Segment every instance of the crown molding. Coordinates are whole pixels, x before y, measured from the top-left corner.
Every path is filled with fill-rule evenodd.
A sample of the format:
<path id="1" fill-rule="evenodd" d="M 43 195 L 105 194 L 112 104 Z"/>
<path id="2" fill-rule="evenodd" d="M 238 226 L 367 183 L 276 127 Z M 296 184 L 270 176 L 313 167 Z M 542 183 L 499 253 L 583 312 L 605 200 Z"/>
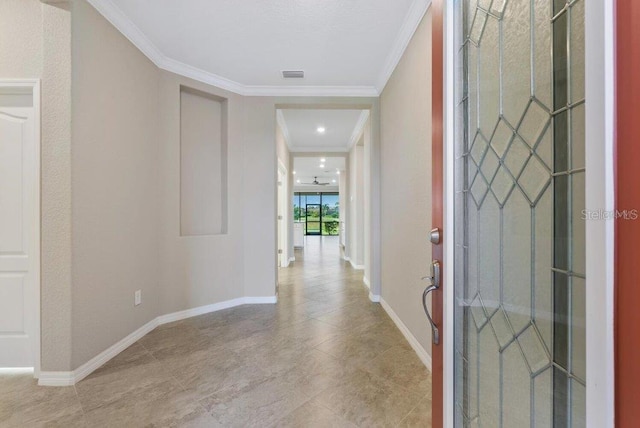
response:
<path id="1" fill-rule="evenodd" d="M 311 96 L 338 97 L 378 97 L 379 93 L 375 87 L 371 86 L 306 86 L 302 85 L 298 86 L 272 86 L 244 85 L 245 91 L 243 95 L 250 96 Z"/>
<path id="2" fill-rule="evenodd" d="M 163 54 L 131 20 L 110 0 L 86 0 L 109 22 L 157 66 L 160 67 L 165 58 Z"/>
<path id="3" fill-rule="evenodd" d="M 165 56 L 155 44 L 128 18 L 124 12 L 110 0 L 87 0 L 99 13 L 159 68 L 204 83 L 245 96 L 308 96 L 333 97 L 378 97 L 381 93 L 403 54 L 417 27 L 431 3 L 431 0 L 414 0 L 411 6 L 400 31 L 394 43 L 394 47 L 388 56 L 376 86 L 308 86 L 304 85 L 290 86 L 282 85 L 276 86 L 254 85 L 246 85 L 187 64 Z M 47 2 L 54 2 L 60 0 L 43 0 Z"/>
<path id="4" fill-rule="evenodd" d="M 247 87 L 244 85 L 223 77 L 203 70 L 170 58 L 165 57 L 164 60 L 157 66 L 162 69 L 185 77 L 229 91 L 241 95 L 247 95 Z"/>
<path id="5" fill-rule="evenodd" d="M 346 151 L 350 151 L 352 147 L 356 144 L 362 133 L 363 133 L 365 124 L 366 124 L 370 114 L 370 110 L 363 110 L 360 115 L 358 121 L 357 121 L 352 134 L 350 138 L 348 146 Z"/>
<path id="6" fill-rule="evenodd" d="M 397 36 L 393 48 L 387 57 L 385 64 L 379 76 L 376 86 L 378 94 L 381 94 L 393 72 L 397 66 L 423 17 L 428 9 L 431 5 L 431 0 L 414 0 L 411 5 L 400 31 Z"/>

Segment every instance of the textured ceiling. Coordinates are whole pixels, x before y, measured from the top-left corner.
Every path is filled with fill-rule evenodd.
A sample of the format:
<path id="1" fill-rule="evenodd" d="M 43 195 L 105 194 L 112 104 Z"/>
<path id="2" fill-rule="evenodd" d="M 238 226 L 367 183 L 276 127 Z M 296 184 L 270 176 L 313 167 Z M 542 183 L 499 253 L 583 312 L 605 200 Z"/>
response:
<path id="1" fill-rule="evenodd" d="M 368 115 L 368 111 L 358 110 L 301 109 L 278 110 L 278 121 L 285 135 L 290 150 L 296 152 L 347 152 L 355 142 L 354 139 L 358 137 Z M 322 133 L 317 132 L 318 127 L 324 127 L 326 132 Z"/>
<path id="2" fill-rule="evenodd" d="M 337 186 L 339 179 L 338 170 L 345 171 L 345 157 L 325 157 L 319 156 L 317 157 L 298 157 L 294 158 L 294 171 L 296 171 L 294 178 L 294 184 L 298 187 L 297 180 L 299 180 L 303 183 L 308 183 L 313 181 L 314 177 L 318 177 L 318 181 L 331 183 L 330 186 Z M 324 168 L 320 168 L 321 159 L 325 159 Z"/>
<path id="3" fill-rule="evenodd" d="M 242 0 L 87 0 L 160 67 L 248 95 L 356 95 L 367 96 L 377 95 L 386 82 L 430 2 L 426 0 Z M 282 79 L 281 70 L 305 70 L 305 79 Z"/>

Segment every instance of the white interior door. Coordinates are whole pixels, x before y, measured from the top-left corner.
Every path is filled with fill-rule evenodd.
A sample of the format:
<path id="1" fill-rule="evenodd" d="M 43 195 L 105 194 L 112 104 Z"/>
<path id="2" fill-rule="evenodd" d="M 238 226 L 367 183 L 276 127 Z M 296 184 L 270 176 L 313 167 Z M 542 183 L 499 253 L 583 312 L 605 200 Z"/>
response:
<path id="1" fill-rule="evenodd" d="M 13 84 L 3 84 L 0 80 L 0 368 L 15 367 L 37 367 L 39 319 L 38 311 L 39 305 L 39 129 L 33 93 L 38 87 L 17 87 Z"/>

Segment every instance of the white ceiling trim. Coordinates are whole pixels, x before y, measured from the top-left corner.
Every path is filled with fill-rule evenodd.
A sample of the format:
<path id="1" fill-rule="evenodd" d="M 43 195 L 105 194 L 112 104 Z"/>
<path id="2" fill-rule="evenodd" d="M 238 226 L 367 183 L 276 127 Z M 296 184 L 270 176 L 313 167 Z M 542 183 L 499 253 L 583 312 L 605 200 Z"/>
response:
<path id="1" fill-rule="evenodd" d="M 379 78 L 376 86 L 273 86 L 245 85 L 175 60 L 164 55 L 132 21 L 110 0 L 87 0 L 93 7 L 159 68 L 245 96 L 330 96 L 353 97 L 375 97 L 379 96 L 402 56 L 417 27 L 428 8 L 431 4 L 431 0 L 413 0 L 404 22 Z"/>
<path id="2" fill-rule="evenodd" d="M 248 95 L 246 86 L 226 78 L 208 72 L 181 62 L 167 57 L 163 57 L 163 61 L 157 66 L 160 68 L 170 72 L 226 90 L 242 95 Z M 102 0 L 91 0 L 94 1 L 104 1 Z"/>
<path id="3" fill-rule="evenodd" d="M 394 43 L 394 47 L 388 56 L 384 66 L 377 81 L 376 88 L 379 94 L 381 94 L 393 72 L 397 66 L 423 17 L 433 1 L 429 0 L 414 0 L 411 5 L 401 29 Z"/>
<path id="4" fill-rule="evenodd" d="M 290 151 L 291 151 L 291 139 L 288 127 L 285 120 L 282 110 L 278 109 L 276 113 L 277 122 L 281 129 L 286 144 Z"/>
<path id="5" fill-rule="evenodd" d="M 87 0 L 94 8 L 130 41 L 145 55 L 155 64 L 159 67 L 165 58 L 163 54 L 129 18 L 110 0 Z"/>
<path id="6" fill-rule="evenodd" d="M 364 130 L 364 127 L 369 117 L 370 111 L 368 110 L 363 110 L 360 115 L 358 121 L 357 121 L 352 134 L 350 138 L 348 146 L 347 151 L 350 151 L 351 149 L 357 142 Z"/>

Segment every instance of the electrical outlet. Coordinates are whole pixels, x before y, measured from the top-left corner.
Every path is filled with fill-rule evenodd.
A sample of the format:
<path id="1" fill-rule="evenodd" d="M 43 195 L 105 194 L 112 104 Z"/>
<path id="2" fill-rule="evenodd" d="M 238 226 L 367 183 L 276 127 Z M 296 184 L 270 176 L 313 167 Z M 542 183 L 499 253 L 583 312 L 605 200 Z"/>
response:
<path id="1" fill-rule="evenodd" d="M 137 306 L 141 304 L 141 295 L 142 291 L 140 290 L 136 290 L 134 294 L 134 306 Z"/>

